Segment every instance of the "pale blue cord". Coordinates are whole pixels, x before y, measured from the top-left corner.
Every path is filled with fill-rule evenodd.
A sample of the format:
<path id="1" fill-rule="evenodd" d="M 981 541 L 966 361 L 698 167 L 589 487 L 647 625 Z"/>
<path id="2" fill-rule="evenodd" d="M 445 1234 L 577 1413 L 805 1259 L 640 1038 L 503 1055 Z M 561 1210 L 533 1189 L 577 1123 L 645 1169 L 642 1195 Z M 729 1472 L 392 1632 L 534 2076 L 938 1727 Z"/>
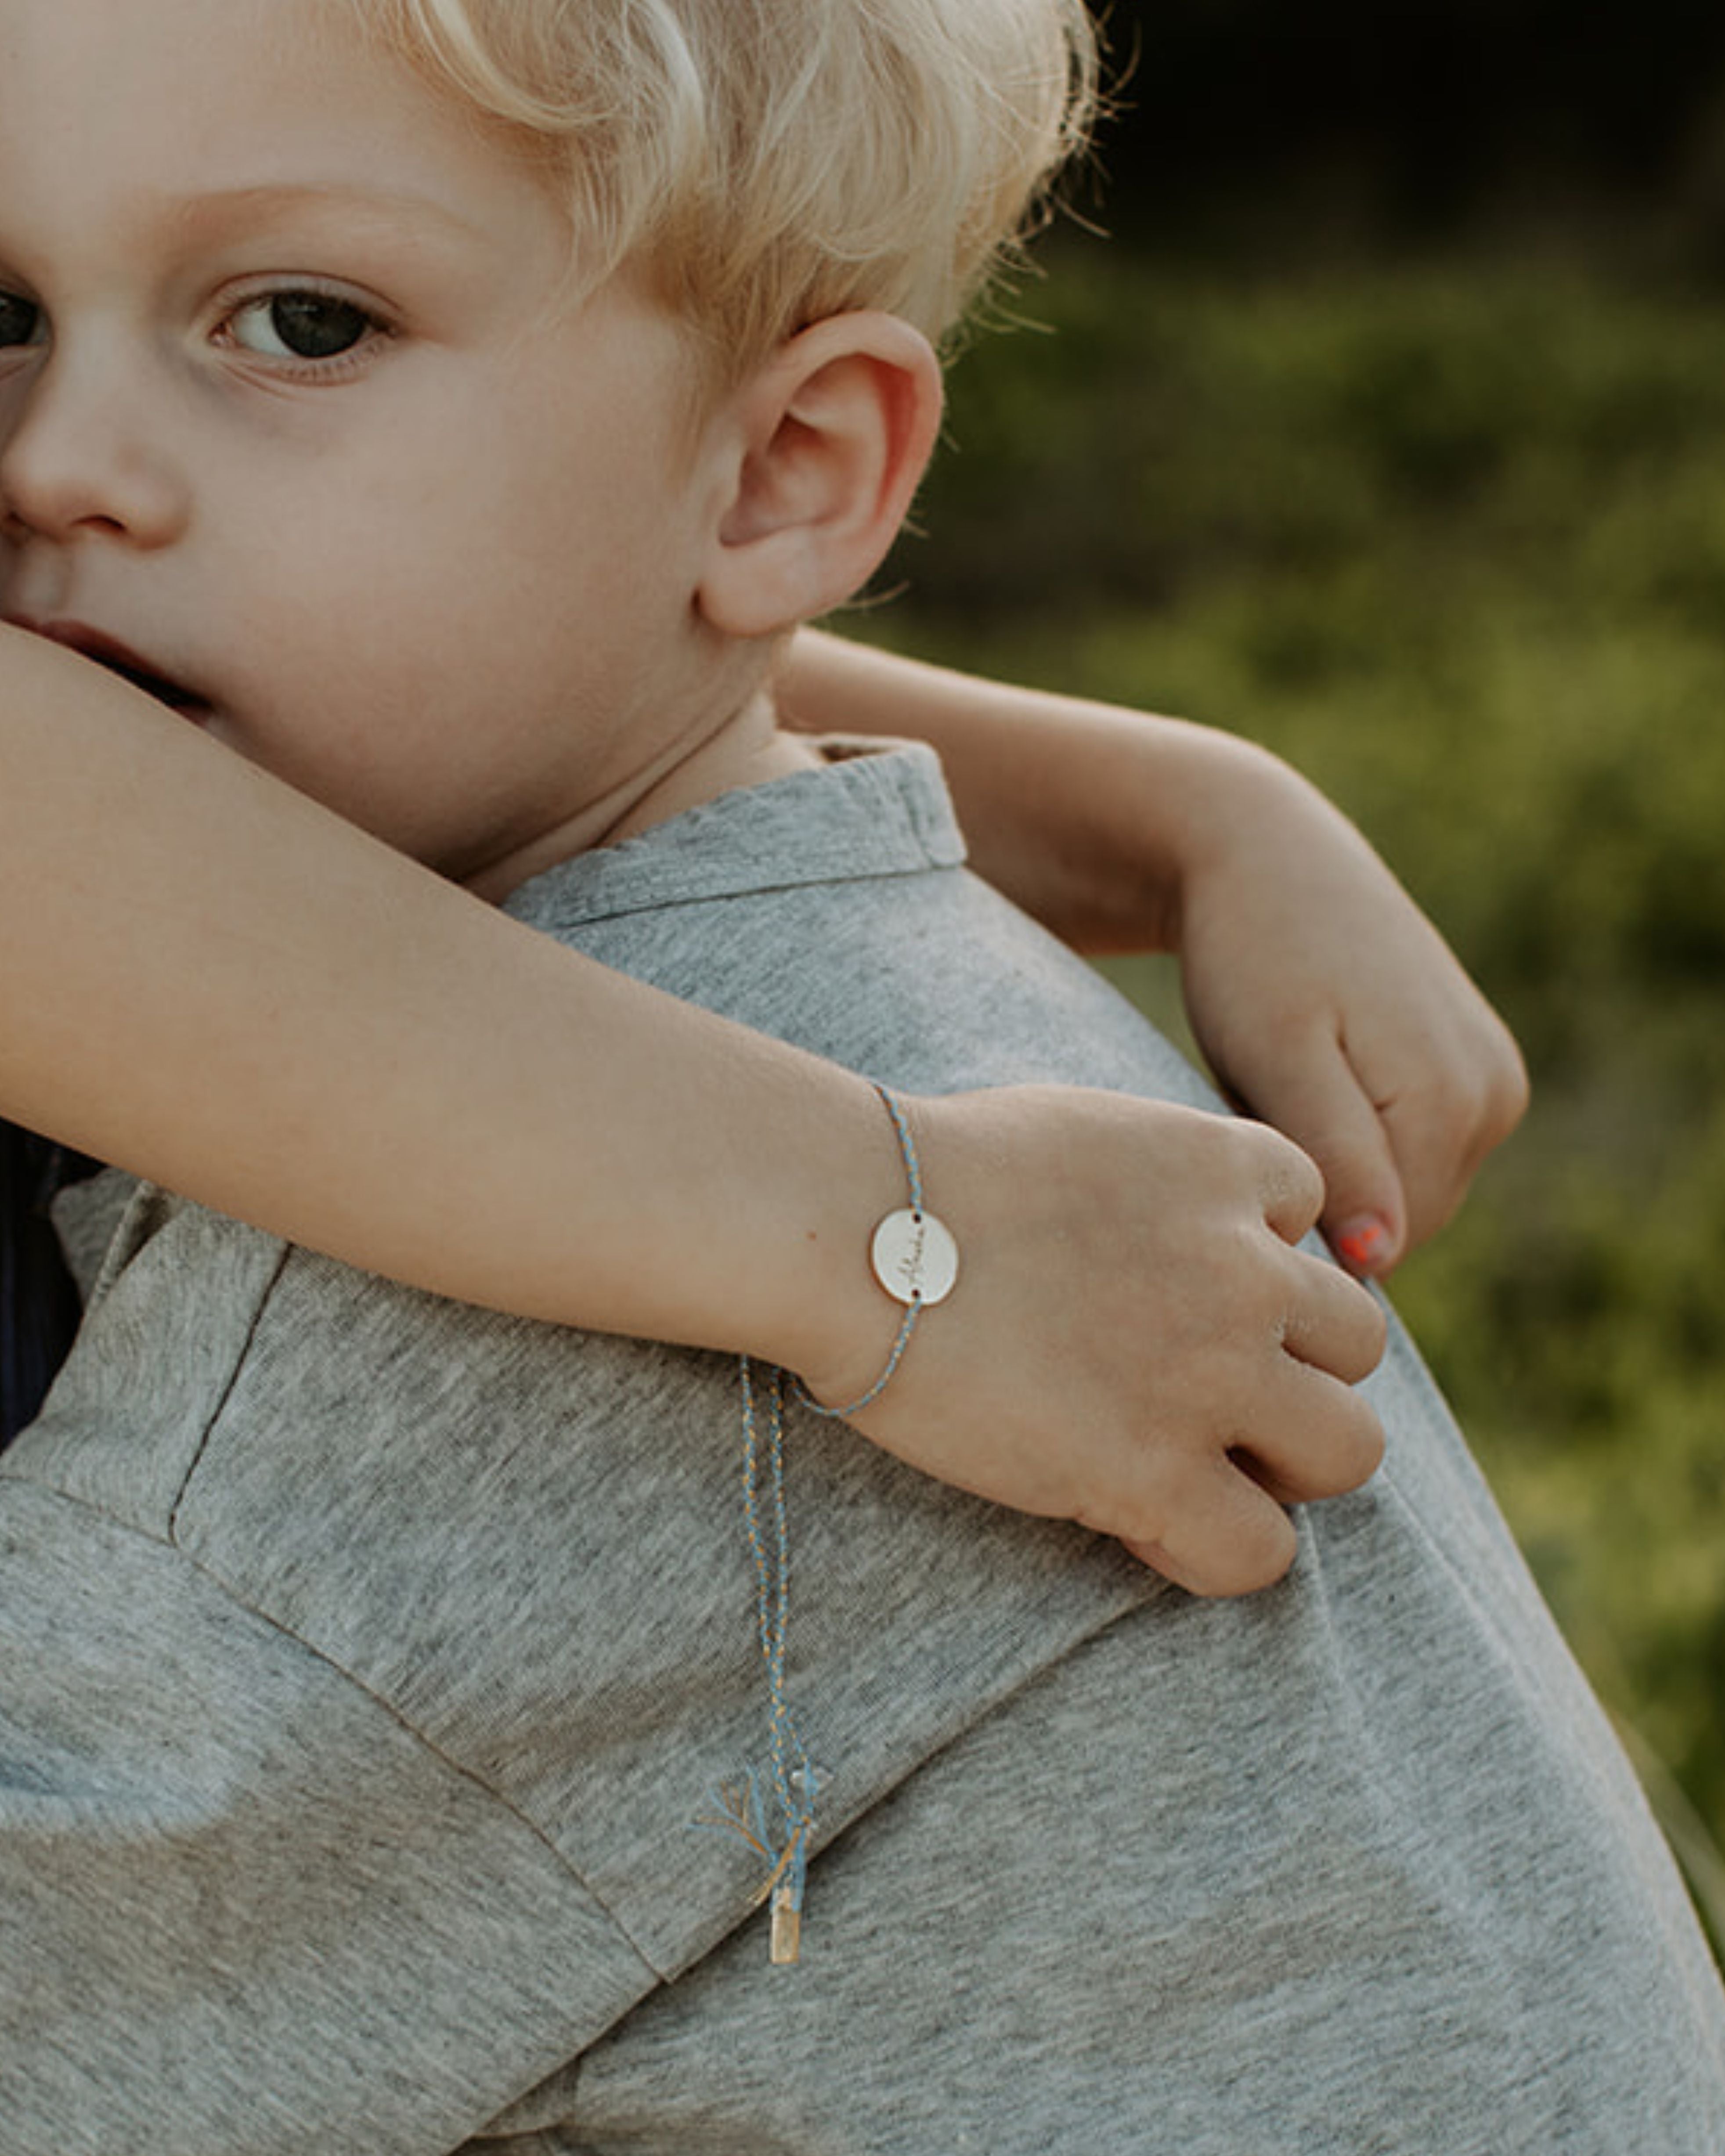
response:
<path id="1" fill-rule="evenodd" d="M 809 1760 L 791 1713 L 784 1681 L 790 1577 L 784 1465 L 784 1404 L 788 1383 L 802 1404 L 825 1418 L 854 1417 L 880 1395 L 899 1367 L 923 1306 L 919 1290 L 907 1308 L 886 1367 L 876 1383 L 860 1399 L 842 1408 L 824 1408 L 779 1368 L 739 1358 L 743 1431 L 743 1493 L 746 1524 L 755 1570 L 757 1631 L 768 1686 L 772 1786 L 781 1833 L 771 1831 L 756 1776 L 748 1774 L 746 1789 L 722 1788 L 711 1798 L 716 1815 L 696 1823 L 736 1831 L 771 1867 L 761 1898 L 788 1912 L 799 1928 L 820 1776 Z M 923 1218 L 922 1183 L 914 1139 L 901 1106 L 884 1086 L 875 1086 L 893 1122 L 909 1183 L 911 1209 L 919 1224 Z M 762 1470 L 768 1501 L 763 1519 Z"/>
<path id="2" fill-rule="evenodd" d="M 809 1763 L 794 1727 L 784 1688 L 784 1667 L 789 1594 L 789 1553 L 784 1484 L 782 1373 L 769 1367 L 762 1375 L 760 1390 L 767 1430 L 767 1470 L 771 1524 L 763 1531 L 760 1498 L 760 1451 L 752 1367 L 748 1358 L 740 1358 L 744 1427 L 744 1502 L 748 1534 L 756 1570 L 758 1631 L 768 1682 L 772 1726 L 773 1787 L 788 1830 L 812 1825 Z M 793 1775 L 803 1782 L 803 1800 L 799 1806 L 792 1795 Z"/>
<path id="3" fill-rule="evenodd" d="M 744 1433 L 744 1501 L 746 1521 L 756 1574 L 757 1626 L 768 1685 L 773 1785 L 784 1835 L 777 1848 L 767 1836 L 768 1853 L 773 1857 L 773 1884 L 788 1908 L 800 1916 L 818 1780 L 791 1714 L 785 1686 L 785 1654 L 789 1596 L 789 1555 L 784 1481 L 783 1373 L 769 1365 L 762 1373 L 758 1393 L 766 1428 L 765 1466 L 771 1517 L 763 1527 L 761 1496 L 762 1453 L 754 1368 L 748 1357 L 739 1358 Z"/>

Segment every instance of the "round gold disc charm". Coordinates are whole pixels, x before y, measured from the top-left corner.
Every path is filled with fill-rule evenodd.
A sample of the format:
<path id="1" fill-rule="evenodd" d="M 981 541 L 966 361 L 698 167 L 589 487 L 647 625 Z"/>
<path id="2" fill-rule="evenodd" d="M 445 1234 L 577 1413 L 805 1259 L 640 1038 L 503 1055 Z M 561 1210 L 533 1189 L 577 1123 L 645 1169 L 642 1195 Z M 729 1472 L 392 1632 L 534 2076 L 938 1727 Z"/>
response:
<path id="1" fill-rule="evenodd" d="M 939 1219 L 927 1212 L 904 1209 L 890 1214 L 880 1223 L 872 1241 L 871 1260 L 877 1279 L 889 1295 L 903 1304 L 937 1305 L 948 1296 L 957 1278 L 959 1262 L 957 1245 L 951 1233 Z"/>

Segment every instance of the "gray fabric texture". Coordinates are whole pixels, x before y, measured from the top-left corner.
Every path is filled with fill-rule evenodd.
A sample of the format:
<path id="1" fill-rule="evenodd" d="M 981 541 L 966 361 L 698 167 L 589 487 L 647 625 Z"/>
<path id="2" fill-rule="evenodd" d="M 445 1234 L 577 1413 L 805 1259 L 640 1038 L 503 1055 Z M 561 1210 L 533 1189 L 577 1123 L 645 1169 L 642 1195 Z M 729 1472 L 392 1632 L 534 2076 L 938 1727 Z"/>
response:
<path id="1" fill-rule="evenodd" d="M 1101 2150 L 1209 2156 L 1715 2154 L 1725 2143 L 1725 2014 L 1705 1947 L 1620 1752 L 1553 1630 L 1445 1409 L 1399 1332 L 1372 1389 L 1389 1433 L 1386 1467 L 1363 1493 L 1301 1514 L 1300 1561 L 1281 1588 L 1239 1603 L 1195 1603 L 1079 1531 L 1005 1514 L 916 1476 L 834 1424 L 791 1418 L 792 1699 L 825 1784 L 801 1969 L 768 1969 L 751 1854 L 696 1821 L 712 1788 L 765 1761 L 768 1712 L 742 1511 L 737 1370 L 728 1359 L 553 1330 L 415 1296 L 145 1189 L 123 1222 L 80 1343 L 41 1420 L 0 1463 L 0 2141 L 9 2156 L 427 2156 L 445 2150 L 847 2156 Z M 511 910 L 597 957 L 910 1091 L 1060 1079 L 1211 1103 L 1202 1081 L 1106 988 L 967 873 L 932 757 L 914 750 L 848 761 L 722 800 L 528 885 Z"/>

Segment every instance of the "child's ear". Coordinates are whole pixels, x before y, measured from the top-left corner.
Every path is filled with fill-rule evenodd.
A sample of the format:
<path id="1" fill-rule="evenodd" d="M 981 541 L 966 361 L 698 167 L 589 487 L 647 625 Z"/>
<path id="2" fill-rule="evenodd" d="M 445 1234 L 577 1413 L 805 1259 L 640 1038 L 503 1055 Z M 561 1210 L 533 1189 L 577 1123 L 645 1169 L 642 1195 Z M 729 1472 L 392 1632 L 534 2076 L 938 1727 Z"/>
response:
<path id="1" fill-rule="evenodd" d="M 788 341 L 726 402 L 725 492 L 696 597 L 701 615 L 722 634 L 743 639 L 775 634 L 828 610 L 854 593 L 877 568 L 907 513 L 938 433 L 942 408 L 942 371 L 928 341 L 910 325 L 883 312 L 855 311 L 825 319 Z"/>

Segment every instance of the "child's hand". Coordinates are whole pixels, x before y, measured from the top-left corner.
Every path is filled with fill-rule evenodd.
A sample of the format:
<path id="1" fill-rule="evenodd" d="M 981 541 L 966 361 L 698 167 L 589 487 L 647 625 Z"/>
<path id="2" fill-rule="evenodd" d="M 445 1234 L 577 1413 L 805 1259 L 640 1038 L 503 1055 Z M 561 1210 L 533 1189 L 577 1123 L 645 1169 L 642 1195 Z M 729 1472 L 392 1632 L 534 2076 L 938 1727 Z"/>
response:
<path id="1" fill-rule="evenodd" d="M 857 1427 L 916 1468 L 998 1502 L 1032 1513 L 1071 1519 L 1122 1540 L 1148 1564 L 1197 1594 L 1235 1594 L 1267 1585 L 1286 1573 L 1296 1548 L 1284 1504 L 1336 1496 L 1366 1481 L 1382 1457 L 1376 1415 L 1353 1387 L 1381 1356 L 1384 1320 L 1369 1292 L 1294 1244 L 1316 1221 L 1323 1196 L 1317 1172 L 1296 1148 L 1265 1127 L 1173 1106 L 1064 1088 L 1032 1088 L 911 1102 L 931 1207 L 955 1232 L 963 1257 L 952 1298 L 923 1313 L 896 1375 Z M 884 1301 L 879 1327 L 839 1368 L 803 1373 L 820 1399 L 856 1398 L 877 1373 L 892 1331 Z"/>
<path id="2" fill-rule="evenodd" d="M 1375 853 L 1337 811 L 1283 764 L 1251 752 L 1235 756 L 1226 811 L 1194 845 L 1181 880 L 1178 940 L 1193 1031 L 1219 1080 L 1247 1110 L 1286 1132 L 1309 1152 L 1326 1179 L 1323 1229 L 1344 1263 L 1358 1274 L 1379 1278 L 1451 1216 L 1486 1153 L 1512 1132 L 1527 1106 L 1527 1079 L 1514 1040 Z"/>
<path id="3" fill-rule="evenodd" d="M 793 723 L 926 736 L 941 749 L 978 870 L 1065 939 L 1091 952 L 1178 950 L 1195 1034 L 1218 1076 L 1251 1111 L 1286 1132 L 1313 1157 L 1329 1185 L 1322 1225 L 1353 1270 L 1378 1277 L 1450 1217 L 1485 1155 L 1515 1127 L 1526 1104 L 1526 1081 L 1515 1044 L 1382 862 L 1343 816 L 1275 756 L 1208 726 L 985 682 L 805 633 L 780 685 Z"/>

